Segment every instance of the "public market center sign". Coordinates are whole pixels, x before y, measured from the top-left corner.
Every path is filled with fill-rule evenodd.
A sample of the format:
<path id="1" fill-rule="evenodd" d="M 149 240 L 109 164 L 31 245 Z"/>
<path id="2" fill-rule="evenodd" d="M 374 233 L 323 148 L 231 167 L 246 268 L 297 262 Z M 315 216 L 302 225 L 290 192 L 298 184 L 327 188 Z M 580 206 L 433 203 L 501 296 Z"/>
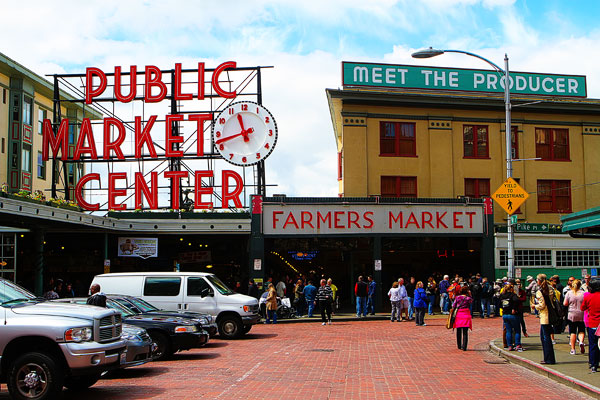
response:
<path id="1" fill-rule="evenodd" d="M 358 86 L 439 90 L 504 93 L 504 75 L 496 71 L 452 68 L 428 67 L 420 66 L 342 62 L 342 82 L 344 86 Z M 587 97 L 585 76 L 528 73 L 522 72 L 509 72 L 510 92 L 514 94 L 573 97 Z"/>

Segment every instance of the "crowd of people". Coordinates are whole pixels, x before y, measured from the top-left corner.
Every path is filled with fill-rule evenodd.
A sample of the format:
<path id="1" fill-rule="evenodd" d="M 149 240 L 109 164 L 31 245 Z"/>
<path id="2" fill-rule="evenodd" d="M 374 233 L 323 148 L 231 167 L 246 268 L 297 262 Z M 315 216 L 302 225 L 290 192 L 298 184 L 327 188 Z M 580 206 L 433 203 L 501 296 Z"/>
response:
<path id="1" fill-rule="evenodd" d="M 75 283 L 67 282 L 65 283 L 63 279 L 59 278 L 55 280 L 52 276 L 49 280 L 44 290 L 43 297 L 46 299 L 51 300 L 61 298 L 74 298 L 74 297 L 87 295 L 88 289 L 87 291 L 78 279 Z"/>

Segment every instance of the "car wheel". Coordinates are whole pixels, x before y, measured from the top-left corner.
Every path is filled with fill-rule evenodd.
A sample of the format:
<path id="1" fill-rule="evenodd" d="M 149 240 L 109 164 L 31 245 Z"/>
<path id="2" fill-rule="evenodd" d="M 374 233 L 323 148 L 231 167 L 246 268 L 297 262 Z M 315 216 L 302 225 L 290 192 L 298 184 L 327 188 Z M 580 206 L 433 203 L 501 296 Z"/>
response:
<path id="1" fill-rule="evenodd" d="M 157 332 L 150 332 L 149 334 L 154 345 L 155 350 L 153 351 L 152 356 L 153 360 L 164 360 L 168 358 L 172 355 L 171 344 L 169 338 L 165 335 L 161 333 Z"/>
<path id="2" fill-rule="evenodd" d="M 94 375 L 89 375 L 70 377 L 65 380 L 64 386 L 73 391 L 78 391 L 86 389 L 94 385 L 100 378 L 102 374 L 92 374 Z"/>
<path id="3" fill-rule="evenodd" d="M 231 315 L 231 316 L 228 315 L 221 318 L 218 324 L 219 334 L 222 339 L 233 339 L 238 338 L 242 334 L 243 330 L 243 325 L 241 320 L 239 317 Z"/>
<path id="4" fill-rule="evenodd" d="M 42 353 L 30 352 L 19 357 L 10 365 L 7 384 L 11 397 L 15 399 L 22 399 L 35 400 L 50 399 L 58 397 L 62 390 L 64 377 L 62 372 L 55 362 L 48 356 Z"/>

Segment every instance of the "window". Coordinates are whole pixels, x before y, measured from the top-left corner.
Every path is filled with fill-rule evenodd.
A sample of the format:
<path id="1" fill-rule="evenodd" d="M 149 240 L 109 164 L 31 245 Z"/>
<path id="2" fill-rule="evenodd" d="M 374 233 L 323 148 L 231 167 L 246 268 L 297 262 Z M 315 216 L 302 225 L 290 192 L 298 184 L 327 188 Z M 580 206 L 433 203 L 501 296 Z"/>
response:
<path id="1" fill-rule="evenodd" d="M 490 179 L 472 178 L 465 178 L 464 185 L 465 183 L 465 197 L 477 198 L 488 197 L 490 196 Z"/>
<path id="2" fill-rule="evenodd" d="M 175 296 L 179 295 L 180 291 L 181 282 L 181 278 L 175 277 L 149 277 L 145 279 L 144 292 L 144 296 Z"/>
<path id="3" fill-rule="evenodd" d="M 488 126 L 470 125 L 465 125 L 463 129 L 463 136 L 464 158 L 489 158 L 488 139 Z"/>
<path id="4" fill-rule="evenodd" d="M 417 177 L 392 176 L 381 176 L 381 197 L 400 197 L 417 198 Z"/>
<path id="5" fill-rule="evenodd" d="M 32 123 L 33 102 L 32 98 L 26 97 L 24 98 L 23 117 L 23 123 L 31 126 L 33 124 Z"/>
<path id="6" fill-rule="evenodd" d="M 519 152 L 518 131 L 518 127 L 516 126 L 511 126 L 511 137 L 512 159 L 518 159 L 519 157 Z"/>
<path id="7" fill-rule="evenodd" d="M 37 177 L 44 180 L 46 179 L 46 161 L 44 161 L 42 156 L 42 152 L 38 152 L 37 159 Z"/>
<path id="8" fill-rule="evenodd" d="M 76 134 L 77 126 L 74 124 L 69 124 L 68 137 L 68 144 L 70 145 L 74 145 L 75 143 Z"/>
<path id="9" fill-rule="evenodd" d="M 31 172 L 31 146 L 29 145 L 24 144 L 22 150 L 22 164 L 21 166 L 22 172 Z"/>
<path id="10" fill-rule="evenodd" d="M 552 250 L 515 250 L 514 255 L 514 265 L 524 267 L 537 267 L 552 266 Z M 507 250 L 500 250 L 500 267 L 507 267 Z"/>
<path id="11" fill-rule="evenodd" d="M 74 186 L 75 182 L 75 172 L 74 165 L 73 163 L 69 163 L 67 166 L 68 174 L 68 185 L 73 186 Z"/>
<path id="12" fill-rule="evenodd" d="M 343 158 L 341 150 L 339 153 L 338 151 L 338 180 L 342 180 L 343 174 Z"/>
<path id="13" fill-rule="evenodd" d="M 189 277 L 187 280 L 187 296 L 207 296 L 211 292 L 211 288 L 204 278 L 200 277 Z"/>
<path id="14" fill-rule="evenodd" d="M 536 142 L 536 156 L 543 160 L 558 161 L 570 161 L 569 151 L 568 129 L 536 128 L 535 134 Z"/>
<path id="15" fill-rule="evenodd" d="M 557 267 L 596 267 L 600 266 L 600 250 L 561 250 L 556 252 L 556 256 L 557 260 L 556 263 Z"/>
<path id="16" fill-rule="evenodd" d="M 46 119 L 47 113 L 47 111 L 42 109 L 38 109 L 38 134 L 42 135 L 43 133 L 43 120 Z"/>
<path id="17" fill-rule="evenodd" d="M 388 122 L 380 122 L 380 156 L 416 156 L 416 144 L 415 123 Z"/>
<path id="18" fill-rule="evenodd" d="M 538 213 L 560 213 L 571 212 L 571 203 L 570 180 L 537 180 Z"/>
<path id="19" fill-rule="evenodd" d="M 5 89 L 3 89 L 3 104 L 6 104 L 7 92 L 7 90 Z"/>

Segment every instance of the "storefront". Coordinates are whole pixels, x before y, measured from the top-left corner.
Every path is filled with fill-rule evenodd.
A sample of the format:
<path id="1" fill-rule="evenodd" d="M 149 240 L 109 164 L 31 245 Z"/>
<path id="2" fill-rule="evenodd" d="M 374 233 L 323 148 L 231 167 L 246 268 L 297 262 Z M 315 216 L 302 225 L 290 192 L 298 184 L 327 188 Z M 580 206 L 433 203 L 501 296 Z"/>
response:
<path id="1" fill-rule="evenodd" d="M 478 272 L 490 277 L 494 275 L 493 217 L 489 203 L 478 199 L 414 199 L 410 200 L 369 198 L 293 198 L 279 197 L 261 198 L 255 197 L 253 203 L 250 272 L 251 276 L 261 279 L 272 277 L 276 280 L 301 275 L 315 281 L 323 277 L 332 278 L 339 289 L 343 305 L 348 306 L 352 303 L 354 285 L 358 277 L 372 275 L 378 284 L 377 304 L 381 305 L 382 294 L 395 279 L 412 277 L 425 282 L 430 275 L 437 279 L 445 274 L 469 276 Z"/>

